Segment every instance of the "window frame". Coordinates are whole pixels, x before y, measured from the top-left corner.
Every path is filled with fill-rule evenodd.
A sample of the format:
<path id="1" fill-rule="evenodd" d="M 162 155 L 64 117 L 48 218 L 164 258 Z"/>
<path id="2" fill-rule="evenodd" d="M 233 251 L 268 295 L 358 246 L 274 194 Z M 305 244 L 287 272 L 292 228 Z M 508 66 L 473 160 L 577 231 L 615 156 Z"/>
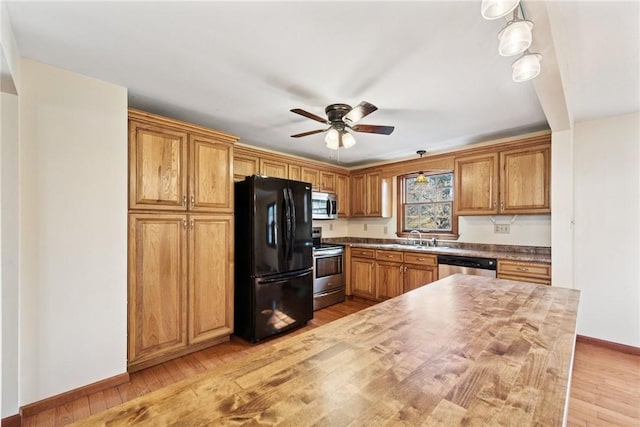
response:
<path id="1" fill-rule="evenodd" d="M 405 195 L 405 180 L 416 176 L 420 173 L 416 172 L 405 174 L 397 176 L 397 230 L 396 235 L 400 238 L 415 238 L 415 234 L 410 234 L 410 230 L 406 232 L 404 223 L 406 198 Z M 455 191 L 452 203 L 452 216 L 451 223 L 452 229 L 450 232 L 434 231 L 429 231 L 421 232 L 423 238 L 434 238 L 442 240 L 457 240 L 459 236 L 458 231 L 458 216 L 456 212 L 455 200 L 457 195 Z M 453 176 L 452 188 L 455 188 L 455 175 L 453 170 L 433 170 L 429 171 L 422 171 L 425 176 L 451 173 Z"/>

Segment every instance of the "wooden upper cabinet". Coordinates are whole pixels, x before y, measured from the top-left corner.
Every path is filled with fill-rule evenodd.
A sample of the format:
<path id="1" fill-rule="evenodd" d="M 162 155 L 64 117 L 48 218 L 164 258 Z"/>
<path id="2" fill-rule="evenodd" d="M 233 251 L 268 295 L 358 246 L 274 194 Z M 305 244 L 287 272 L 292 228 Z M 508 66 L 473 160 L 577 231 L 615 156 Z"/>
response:
<path id="1" fill-rule="evenodd" d="M 248 176 L 254 175 L 259 173 L 259 158 L 255 156 L 242 153 L 235 150 L 233 158 L 233 177 L 234 181 L 242 181 Z"/>
<path id="2" fill-rule="evenodd" d="M 455 161 L 455 194 L 456 214 L 461 215 L 524 214 L 550 213 L 550 143 L 537 144 L 519 148 L 507 149 L 491 153 L 458 157 Z"/>
<path id="3" fill-rule="evenodd" d="M 339 217 L 350 217 L 350 193 L 349 176 L 337 174 L 336 177 L 336 190 L 335 192 L 337 197 L 338 213 Z"/>
<path id="4" fill-rule="evenodd" d="M 267 176 L 287 179 L 289 176 L 289 167 L 287 163 L 274 160 L 266 159 L 260 159 L 260 173 Z"/>
<path id="5" fill-rule="evenodd" d="M 189 316 L 188 339 L 190 345 L 229 335 L 233 332 L 233 235 L 233 215 L 209 215 L 197 214 L 190 216 L 188 224 L 189 228 L 188 251 L 189 255 L 188 282 L 188 310 Z"/>
<path id="6" fill-rule="evenodd" d="M 354 217 L 360 216 L 367 217 L 391 217 L 391 195 L 388 180 L 383 180 L 382 173 L 378 171 L 353 175 L 351 176 L 351 215 Z"/>
<path id="7" fill-rule="evenodd" d="M 292 180 L 301 181 L 301 168 L 299 165 L 289 164 L 289 173 L 288 177 Z"/>
<path id="8" fill-rule="evenodd" d="M 233 212 L 231 191 L 232 187 L 232 145 L 224 143 L 220 143 L 207 137 L 191 135 L 190 139 L 189 190 L 189 210 L 196 211 L 222 211 Z"/>
<path id="9" fill-rule="evenodd" d="M 320 191 L 320 175 L 319 170 L 307 167 L 302 165 L 301 170 L 301 181 L 311 183 L 313 191 Z"/>
<path id="10" fill-rule="evenodd" d="M 322 171 L 320 174 L 320 190 L 324 192 L 332 193 L 336 193 L 336 177 L 335 173 Z"/>
<path id="11" fill-rule="evenodd" d="M 455 191 L 454 196 L 457 215 L 489 215 L 498 213 L 498 153 L 490 153 L 463 157 L 455 159 L 454 180 Z"/>
<path id="12" fill-rule="evenodd" d="M 500 152 L 501 175 L 500 180 L 500 212 L 509 214 L 530 213 L 550 213 L 550 197 L 549 193 L 550 183 L 550 146 L 546 144 L 540 146 L 520 149 L 516 149 Z"/>
<path id="13" fill-rule="evenodd" d="M 187 241 L 187 223 L 185 214 L 130 214 L 129 219 L 129 229 L 128 272 L 129 276 L 128 307 L 128 361 L 130 366 L 185 348 L 187 344 L 187 322 L 186 313 L 187 295 L 186 291 L 187 263 L 186 249 Z"/>
<path id="14" fill-rule="evenodd" d="M 174 129 L 130 120 L 129 125 L 129 209 L 187 210 L 187 153 L 188 137 L 187 133 Z"/>

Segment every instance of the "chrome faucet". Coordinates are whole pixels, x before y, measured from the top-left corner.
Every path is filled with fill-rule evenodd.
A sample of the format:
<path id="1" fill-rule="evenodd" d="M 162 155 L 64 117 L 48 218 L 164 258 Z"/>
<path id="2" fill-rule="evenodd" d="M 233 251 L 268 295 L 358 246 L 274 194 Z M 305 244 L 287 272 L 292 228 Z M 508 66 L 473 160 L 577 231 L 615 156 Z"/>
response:
<path id="1" fill-rule="evenodd" d="M 411 230 L 409 234 L 417 233 L 419 237 L 419 241 L 418 245 L 422 246 L 421 245 L 423 244 L 422 240 L 422 236 L 420 231 L 416 229 L 412 230 Z M 414 245 L 415 243 L 415 238 L 414 240 Z"/>

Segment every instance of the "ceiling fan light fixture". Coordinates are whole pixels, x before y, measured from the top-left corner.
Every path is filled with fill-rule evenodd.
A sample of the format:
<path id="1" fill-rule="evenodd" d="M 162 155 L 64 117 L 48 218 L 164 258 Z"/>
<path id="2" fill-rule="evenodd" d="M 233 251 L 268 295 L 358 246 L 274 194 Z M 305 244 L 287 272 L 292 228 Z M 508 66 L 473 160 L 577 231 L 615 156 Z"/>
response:
<path id="1" fill-rule="evenodd" d="M 532 42 L 532 34 L 533 22 L 526 20 L 514 19 L 508 23 L 500 32 L 498 35 L 499 41 L 499 46 L 498 51 L 501 56 L 512 56 L 523 52 L 529 48 Z"/>
<path id="2" fill-rule="evenodd" d="M 345 132 L 340 133 L 339 144 L 341 146 L 346 149 L 352 147 L 356 142 L 354 137 L 350 133 L 345 131 Z"/>
<path id="3" fill-rule="evenodd" d="M 333 150 L 337 150 L 339 147 L 339 135 L 337 130 L 332 128 L 328 132 L 325 137 L 326 147 Z"/>
<path id="4" fill-rule="evenodd" d="M 481 13 L 484 19 L 491 20 L 499 19 L 507 15 L 513 11 L 519 4 L 519 0 L 482 0 L 481 7 Z"/>
<path id="5" fill-rule="evenodd" d="M 527 50 L 523 55 L 512 64 L 513 71 L 512 78 L 514 82 L 522 82 L 530 80 L 536 77 L 540 74 L 541 68 L 540 62 L 543 55 L 536 53 L 532 53 Z"/>

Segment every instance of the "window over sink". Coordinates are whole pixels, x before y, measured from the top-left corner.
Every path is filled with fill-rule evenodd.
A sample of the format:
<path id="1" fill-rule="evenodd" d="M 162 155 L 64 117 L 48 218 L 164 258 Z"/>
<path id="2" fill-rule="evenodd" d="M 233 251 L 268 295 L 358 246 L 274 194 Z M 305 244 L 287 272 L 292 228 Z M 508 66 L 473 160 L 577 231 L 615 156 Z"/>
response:
<path id="1" fill-rule="evenodd" d="M 433 172 L 423 172 L 425 176 L 423 182 L 418 181 L 418 173 L 409 174 L 398 177 L 398 237 L 412 238 L 409 234 L 412 230 L 418 230 L 427 238 L 453 239 L 457 237 L 457 218 L 454 214 L 454 176 L 453 171 L 437 171 Z"/>

